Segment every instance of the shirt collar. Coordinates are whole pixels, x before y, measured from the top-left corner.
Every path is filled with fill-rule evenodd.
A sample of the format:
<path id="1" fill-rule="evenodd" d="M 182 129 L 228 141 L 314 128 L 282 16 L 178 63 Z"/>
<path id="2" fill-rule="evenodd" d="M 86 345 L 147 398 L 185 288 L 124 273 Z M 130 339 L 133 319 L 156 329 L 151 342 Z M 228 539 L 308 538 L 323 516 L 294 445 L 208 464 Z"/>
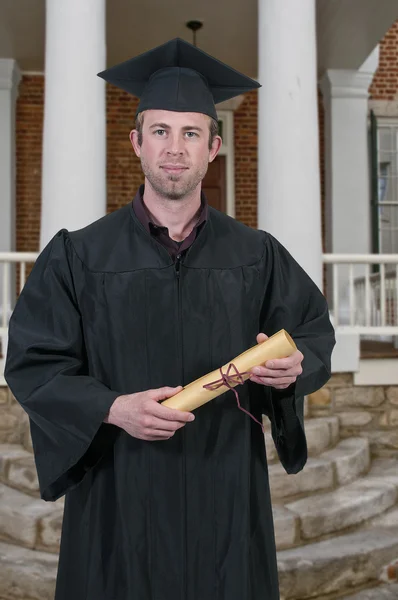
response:
<path id="1" fill-rule="evenodd" d="M 133 208 L 137 217 L 141 223 L 150 234 L 159 229 L 167 230 L 167 227 L 163 227 L 156 224 L 153 221 L 150 217 L 144 202 L 143 198 L 145 186 L 142 183 L 133 201 Z M 199 218 L 193 230 L 200 228 L 207 221 L 208 215 L 208 203 L 203 190 L 201 193 L 201 210 Z"/>

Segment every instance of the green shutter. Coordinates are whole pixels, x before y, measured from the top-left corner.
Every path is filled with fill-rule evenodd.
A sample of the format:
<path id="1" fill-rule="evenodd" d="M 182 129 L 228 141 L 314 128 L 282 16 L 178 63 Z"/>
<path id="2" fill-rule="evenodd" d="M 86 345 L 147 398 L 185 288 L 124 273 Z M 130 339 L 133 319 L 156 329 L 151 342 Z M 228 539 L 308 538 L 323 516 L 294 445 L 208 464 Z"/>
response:
<path id="1" fill-rule="evenodd" d="M 220 118 L 220 120 L 218 120 L 218 134 L 222 139 L 223 137 L 223 122 Z"/>
<path id="2" fill-rule="evenodd" d="M 380 253 L 379 236 L 379 192 L 378 169 L 378 147 L 377 138 L 378 134 L 377 119 L 373 110 L 370 113 L 370 154 L 371 162 L 370 160 L 371 168 L 371 217 L 372 239 L 372 252 L 376 254 Z"/>

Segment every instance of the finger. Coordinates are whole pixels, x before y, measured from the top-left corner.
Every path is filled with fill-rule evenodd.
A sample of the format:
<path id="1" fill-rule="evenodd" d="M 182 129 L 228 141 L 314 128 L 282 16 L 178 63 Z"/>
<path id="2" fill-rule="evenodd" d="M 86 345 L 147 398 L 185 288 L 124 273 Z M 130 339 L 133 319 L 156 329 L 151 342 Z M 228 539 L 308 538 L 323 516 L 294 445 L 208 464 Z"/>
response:
<path id="1" fill-rule="evenodd" d="M 158 402 L 159 401 L 164 400 L 175 395 L 180 392 L 183 388 L 182 386 L 172 387 L 166 386 L 161 388 L 150 390 L 151 394 L 151 397 Z"/>
<path id="2" fill-rule="evenodd" d="M 164 441 L 171 438 L 173 436 L 175 432 L 170 432 L 166 431 L 162 432 L 158 430 L 156 434 L 149 434 L 144 436 L 143 438 L 147 441 Z"/>
<path id="3" fill-rule="evenodd" d="M 256 337 L 256 340 L 258 344 L 263 343 L 266 339 L 267 341 L 268 337 L 267 335 L 263 333 L 259 333 Z"/>
<path id="4" fill-rule="evenodd" d="M 150 414 L 163 420 L 172 421 L 176 421 L 186 423 L 194 420 L 195 416 L 190 412 L 186 411 L 182 411 L 165 406 L 157 403 L 153 403 L 150 407 Z"/>
<path id="5" fill-rule="evenodd" d="M 269 369 L 265 367 L 259 366 L 261 367 L 254 367 L 251 371 L 254 375 L 262 377 L 276 378 L 287 377 L 296 377 L 302 373 L 302 369 L 300 365 L 297 365 L 292 368 L 287 370 L 283 370 Z"/>
<path id="6" fill-rule="evenodd" d="M 151 417 L 147 417 L 147 420 L 144 418 L 145 433 L 150 435 L 152 434 L 157 435 L 159 431 L 164 432 L 172 432 L 185 425 L 185 422 L 182 422 L 175 420 L 174 421 L 162 419 L 154 416 L 149 416 Z"/>
<path id="7" fill-rule="evenodd" d="M 281 386 L 285 386 L 287 387 L 292 384 L 296 381 L 296 377 L 282 378 L 275 379 L 271 378 L 267 378 L 261 377 L 253 376 L 249 379 L 255 383 L 271 387 L 279 388 L 277 387 Z"/>
<path id="8" fill-rule="evenodd" d="M 274 359 L 266 362 L 265 365 L 267 368 L 279 370 L 284 370 L 289 369 L 301 363 L 303 359 L 303 356 L 301 352 L 297 351 L 289 357 L 278 359 Z"/>

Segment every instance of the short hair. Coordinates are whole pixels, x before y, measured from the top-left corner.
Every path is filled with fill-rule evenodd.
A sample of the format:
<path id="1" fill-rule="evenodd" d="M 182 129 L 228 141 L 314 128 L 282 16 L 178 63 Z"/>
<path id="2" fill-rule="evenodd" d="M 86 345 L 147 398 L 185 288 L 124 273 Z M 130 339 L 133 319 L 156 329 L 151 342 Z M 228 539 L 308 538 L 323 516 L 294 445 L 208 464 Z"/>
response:
<path id="1" fill-rule="evenodd" d="M 213 118 L 210 118 L 209 131 L 209 148 L 211 150 L 214 139 L 219 133 L 219 124 L 217 120 Z M 135 128 L 138 133 L 138 143 L 141 147 L 143 140 L 143 127 L 144 117 L 145 111 L 138 113 L 135 123 Z"/>

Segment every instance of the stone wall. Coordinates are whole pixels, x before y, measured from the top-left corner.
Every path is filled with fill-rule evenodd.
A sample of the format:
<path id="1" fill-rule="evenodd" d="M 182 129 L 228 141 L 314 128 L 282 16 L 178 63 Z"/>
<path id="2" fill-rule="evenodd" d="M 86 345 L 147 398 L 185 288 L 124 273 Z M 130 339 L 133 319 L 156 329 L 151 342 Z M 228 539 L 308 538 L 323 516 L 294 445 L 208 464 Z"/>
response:
<path id="1" fill-rule="evenodd" d="M 372 456 L 398 456 L 398 386 L 354 386 L 352 374 L 335 374 L 324 388 L 309 397 L 309 408 L 311 417 L 335 415 L 339 418 L 340 426 L 340 434 L 343 439 L 354 436 L 369 438 Z"/>

